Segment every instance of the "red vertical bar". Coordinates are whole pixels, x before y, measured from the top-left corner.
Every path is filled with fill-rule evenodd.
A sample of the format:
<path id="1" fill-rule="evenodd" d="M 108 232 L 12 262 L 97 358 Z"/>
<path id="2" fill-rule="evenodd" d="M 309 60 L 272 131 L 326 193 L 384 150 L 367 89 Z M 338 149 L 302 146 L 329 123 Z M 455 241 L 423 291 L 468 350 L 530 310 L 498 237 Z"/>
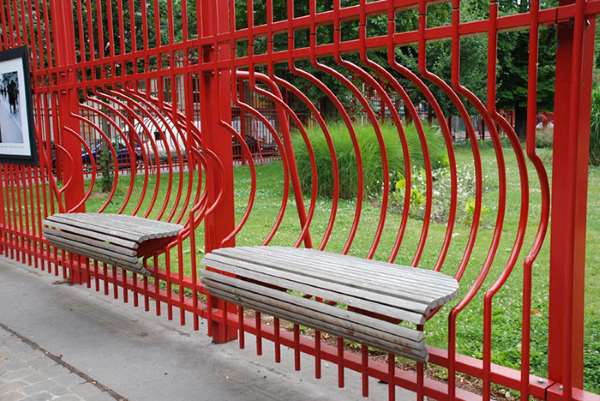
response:
<path id="1" fill-rule="evenodd" d="M 239 336 L 239 345 L 240 349 L 244 349 L 245 347 L 245 336 L 244 315 L 244 310 L 242 306 L 241 305 L 238 309 L 238 314 Z"/>
<path id="2" fill-rule="evenodd" d="M 321 357 L 321 333 L 318 329 L 315 332 L 315 377 L 316 379 L 320 379 L 322 374 Z"/>
<path id="3" fill-rule="evenodd" d="M 167 276 L 166 284 L 167 306 L 167 317 L 169 321 L 173 320 L 173 309 L 172 286 L 172 281 L 170 265 L 171 263 L 171 254 L 170 249 L 167 249 L 165 256 L 165 260 L 166 278 Z"/>
<path id="4" fill-rule="evenodd" d="M 246 117 L 244 111 L 240 106 L 239 110 L 240 128 L 240 134 L 245 140 L 247 134 L 246 123 Z M 246 89 L 245 81 L 241 80 L 240 79 L 239 84 L 238 95 L 239 93 L 239 100 L 242 102 L 246 102 L 246 94 L 245 87 Z M 253 106 L 253 96 L 251 95 L 249 103 Z"/>
<path id="5" fill-rule="evenodd" d="M 257 311 L 255 312 L 255 316 L 256 336 L 255 334 L 256 342 L 256 353 L 259 357 L 263 354 L 262 345 L 263 344 L 262 337 L 262 322 L 261 313 Z"/>
<path id="6" fill-rule="evenodd" d="M 388 401 L 395 401 L 396 397 L 395 396 L 395 354 L 392 353 L 388 353 L 388 377 L 389 375 L 388 384 Z"/>
<path id="7" fill-rule="evenodd" d="M 18 238 L 17 247 L 20 256 L 16 259 L 24 264 L 26 263 L 25 246 L 25 232 L 23 222 L 23 214 L 21 194 L 21 186 L 19 182 L 20 170 L 20 166 L 16 165 L 13 165 L 12 170 L 12 174 L 14 190 L 16 193 L 16 203 L 14 204 L 15 222 L 15 226 Z M 13 201 L 15 201 L 15 197 L 13 197 Z M 18 221 L 16 217 L 18 213 Z"/>
<path id="8" fill-rule="evenodd" d="M 274 329 L 274 356 L 276 364 L 281 362 L 281 352 L 280 331 L 280 322 L 279 318 L 274 318 L 274 323 L 273 321 Z"/>
<path id="9" fill-rule="evenodd" d="M 35 268 L 39 268 L 38 251 L 38 240 L 39 238 L 37 228 L 37 223 L 35 219 L 35 211 L 39 209 L 39 203 L 35 204 L 34 193 L 34 186 L 32 172 L 32 167 L 27 167 L 26 171 L 27 185 L 29 192 L 30 205 L 29 209 L 30 213 L 31 225 L 29 229 L 30 231 L 30 253 L 32 254 Z"/>
<path id="10" fill-rule="evenodd" d="M 27 193 L 27 184 L 25 180 L 26 172 L 28 167 L 21 166 L 19 169 L 19 177 L 20 181 L 19 184 L 23 195 L 22 202 L 20 205 L 24 219 L 23 233 L 24 237 L 24 248 L 27 255 L 27 263 L 30 267 L 32 264 L 32 251 L 31 232 L 31 228 L 29 218 L 29 201 Z"/>
<path id="11" fill-rule="evenodd" d="M 343 389 L 345 385 L 344 364 L 344 339 L 341 337 L 337 337 L 337 350 L 338 356 L 337 354 L 338 359 L 337 364 L 338 362 L 338 387 Z"/>
<path id="12" fill-rule="evenodd" d="M 64 178 L 72 176 L 69 187 L 65 192 L 64 202 L 66 211 L 76 211 L 81 212 L 85 209 L 83 205 L 74 209 L 84 196 L 84 185 L 83 168 L 81 156 L 81 145 L 77 138 L 65 131 L 67 127 L 78 133 L 80 129 L 79 122 L 70 114 L 78 111 L 79 98 L 75 86 L 77 79 L 73 69 L 76 64 L 75 44 L 73 28 L 74 27 L 72 2 L 52 1 L 52 19 L 56 62 L 56 66 L 63 69 L 59 74 L 61 80 L 68 84 L 68 88 L 62 90 L 59 94 L 59 111 L 61 127 L 60 143 L 71 156 L 72 162 L 64 157 L 60 160 L 61 151 L 56 153 L 59 160 L 57 166 L 59 176 Z M 86 280 L 81 275 L 81 268 L 72 266 L 71 282 L 80 284 Z"/>
<path id="13" fill-rule="evenodd" d="M 13 229 L 13 220 L 10 216 L 14 216 L 14 207 L 12 186 L 10 180 L 11 176 L 11 172 L 10 165 L 4 165 L 4 178 L 6 198 L 6 217 L 5 224 L 6 222 L 7 240 L 6 245 L 8 250 L 10 250 L 9 254 L 11 259 L 15 257 L 15 253 L 16 243 L 14 242 L 15 236 Z"/>
<path id="14" fill-rule="evenodd" d="M 6 190 L 4 184 L 2 180 L 2 176 L 5 175 L 5 171 L 3 165 L 0 165 L 0 254 L 4 253 L 8 248 L 8 244 L 5 244 L 5 237 L 7 233 L 7 229 L 5 226 L 5 214 L 4 195 Z"/>
<path id="15" fill-rule="evenodd" d="M 232 69 L 215 69 L 203 71 L 200 77 L 201 118 L 204 146 L 216 154 L 222 165 L 222 170 L 214 161 L 207 167 L 207 197 L 209 204 L 215 203 L 222 188 L 223 194 L 221 200 L 212 213 L 206 216 L 205 225 L 205 244 L 206 252 L 225 246 L 234 246 L 235 241 L 231 240 L 222 245 L 222 241 L 235 229 L 234 210 L 232 136 L 219 122 L 224 121 L 231 124 L 231 103 L 230 94 Z M 208 64 L 221 60 L 230 58 L 232 50 L 230 42 L 221 43 L 215 38 L 218 33 L 226 33 L 233 29 L 229 24 L 230 2 L 226 0 L 208 0 L 202 2 L 202 18 L 200 22 L 202 34 L 205 38 L 215 37 L 211 44 L 204 45 L 202 51 L 203 63 Z M 211 331 L 215 344 L 233 340 L 237 337 L 235 328 L 229 327 L 223 322 L 211 321 Z M 229 308 L 230 312 L 235 313 L 235 307 L 214 298 L 211 307 L 217 309 Z"/>
<path id="16" fill-rule="evenodd" d="M 361 370 L 362 394 L 364 398 L 368 397 L 369 393 L 369 381 L 368 370 L 369 360 L 368 347 L 364 342 L 361 346 Z"/>
<path id="17" fill-rule="evenodd" d="M 550 380 L 565 384 L 566 395 L 571 393 L 571 387 L 583 388 L 584 291 L 587 191 L 590 125 L 592 74 L 594 45 L 595 19 L 590 19 L 579 24 L 568 21 L 558 25 L 558 41 L 556 62 L 555 119 L 553 157 L 551 237 L 550 248 L 550 293 L 548 371 Z M 572 1 L 560 1 L 561 6 Z"/>
<path id="18" fill-rule="evenodd" d="M 297 372 L 301 369 L 301 365 L 300 342 L 300 327 L 298 324 L 294 324 L 293 328 L 294 350 L 294 368 Z"/>

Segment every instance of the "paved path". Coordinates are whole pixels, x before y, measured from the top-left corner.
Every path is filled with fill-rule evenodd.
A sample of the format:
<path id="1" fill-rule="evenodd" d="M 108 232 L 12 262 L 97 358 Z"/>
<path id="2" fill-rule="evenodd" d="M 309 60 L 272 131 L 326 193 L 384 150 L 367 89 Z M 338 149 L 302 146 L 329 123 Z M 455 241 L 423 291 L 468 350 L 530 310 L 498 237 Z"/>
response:
<path id="1" fill-rule="evenodd" d="M 273 364 L 273 346 L 265 340 L 262 357 L 256 357 L 253 336 L 247 335 L 246 350 L 240 351 L 237 342 L 214 346 L 205 334 L 205 321 L 199 334 L 166 319 L 122 303 L 83 287 L 64 285 L 59 278 L 31 268 L 26 268 L 0 257 L 0 401 L 71 400 L 180 401 L 327 401 L 362 400 L 359 375 L 347 370 L 346 377 L 347 388 L 337 389 L 337 370 L 334 365 L 323 363 L 323 380 L 314 380 L 314 359 L 303 355 L 301 372 L 293 371 L 293 353 L 283 346 L 281 364 Z M 387 385 L 370 380 L 371 400 L 387 400 Z M 414 394 L 397 388 L 397 400 L 402 401 L 415 400 Z"/>
<path id="2" fill-rule="evenodd" d="M 0 324 L 0 401 L 80 401 L 84 400 L 95 401 L 114 401 L 116 394 L 110 393 L 94 380 L 65 363 L 57 356 L 50 354 L 38 345 L 21 336 Z"/>

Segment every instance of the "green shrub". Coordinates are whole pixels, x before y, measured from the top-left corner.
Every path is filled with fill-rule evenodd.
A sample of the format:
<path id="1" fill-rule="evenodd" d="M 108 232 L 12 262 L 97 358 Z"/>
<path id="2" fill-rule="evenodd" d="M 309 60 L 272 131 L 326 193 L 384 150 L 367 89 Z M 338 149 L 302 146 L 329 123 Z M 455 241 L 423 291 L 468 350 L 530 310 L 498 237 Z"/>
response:
<path id="1" fill-rule="evenodd" d="M 554 128 L 549 126 L 541 129 L 536 129 L 536 148 L 552 148 L 553 144 Z"/>
<path id="2" fill-rule="evenodd" d="M 339 175 L 339 196 L 343 199 L 352 199 L 356 197 L 358 190 L 358 176 L 356 166 L 356 156 L 350 135 L 346 126 L 343 122 L 334 122 L 327 125 L 332 138 L 338 162 Z M 383 184 L 381 154 L 373 126 L 367 125 L 355 124 L 355 130 L 362 157 L 364 177 L 364 186 L 366 194 L 370 196 L 375 196 L 382 192 Z M 318 193 L 320 197 L 332 198 L 333 194 L 333 179 L 331 158 L 324 133 L 317 126 L 309 130 L 308 135 L 314 150 L 318 176 Z M 403 151 L 396 127 L 390 124 L 382 124 L 381 128 L 387 152 L 390 180 L 390 188 L 393 192 L 395 183 L 404 176 Z M 294 131 L 293 138 L 295 154 L 302 187 L 304 193 L 310 193 L 312 182 L 312 173 L 310 160 L 307 147 L 300 133 Z M 436 169 L 447 165 L 447 155 L 442 135 L 436 130 L 425 125 L 425 129 L 432 167 Z M 419 169 L 423 168 L 424 164 L 422 149 L 415 127 L 411 125 L 405 127 L 410 155 L 411 167 Z"/>
<path id="3" fill-rule="evenodd" d="M 113 169 L 112 155 L 107 144 L 103 143 L 101 146 L 99 158 L 98 163 L 98 170 L 101 176 L 101 192 L 106 193 L 110 192 L 112 188 L 113 182 Z"/>
<path id="4" fill-rule="evenodd" d="M 590 164 L 595 165 L 600 165 L 600 88 L 593 91 L 592 105 L 591 122 L 590 145 Z"/>

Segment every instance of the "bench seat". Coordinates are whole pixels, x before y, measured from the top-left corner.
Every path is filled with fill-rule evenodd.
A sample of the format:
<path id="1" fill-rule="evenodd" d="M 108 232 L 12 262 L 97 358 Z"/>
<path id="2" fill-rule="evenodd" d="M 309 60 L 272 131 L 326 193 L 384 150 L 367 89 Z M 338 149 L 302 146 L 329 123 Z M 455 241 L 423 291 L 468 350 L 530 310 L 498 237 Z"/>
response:
<path id="1" fill-rule="evenodd" d="M 427 318 L 436 308 L 444 305 L 457 295 L 459 286 L 455 279 L 437 272 L 315 250 L 284 247 L 239 247 L 218 249 L 206 255 L 203 261 L 208 269 L 203 272 L 202 281 L 212 296 L 268 314 L 363 343 L 374 347 L 419 361 L 427 361 L 427 351 L 423 332 L 415 327 L 425 323 Z"/>
<path id="2" fill-rule="evenodd" d="M 143 265 L 139 258 L 157 255 L 163 251 L 167 244 L 176 238 L 184 226 L 132 216 L 114 214 L 92 213 L 69 213 L 49 216 L 43 223 L 43 232 L 47 241 L 58 248 L 126 269 L 146 276 L 151 274 Z"/>

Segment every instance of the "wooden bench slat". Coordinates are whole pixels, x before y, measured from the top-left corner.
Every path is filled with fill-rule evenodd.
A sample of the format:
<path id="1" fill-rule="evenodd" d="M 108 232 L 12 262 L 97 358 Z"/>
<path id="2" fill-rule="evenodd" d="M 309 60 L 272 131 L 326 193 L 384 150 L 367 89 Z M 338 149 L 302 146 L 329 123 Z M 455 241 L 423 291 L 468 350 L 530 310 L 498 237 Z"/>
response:
<path id="1" fill-rule="evenodd" d="M 105 249 L 111 252 L 124 255 L 135 257 L 137 256 L 137 244 L 133 247 L 124 247 L 104 241 L 100 239 L 96 239 L 76 234 L 68 233 L 70 232 L 56 230 L 51 227 L 44 227 L 43 231 L 46 236 L 50 235 L 72 241 L 72 242 L 85 244 L 96 248 Z"/>
<path id="2" fill-rule="evenodd" d="M 265 303 L 243 298 L 230 293 L 214 289 L 213 295 L 225 300 L 238 304 L 242 304 L 264 313 L 271 314 L 285 320 L 296 323 L 323 330 L 332 334 L 356 341 L 369 344 L 385 351 L 410 358 L 415 360 L 424 361 L 427 359 L 427 352 L 424 345 L 422 350 L 400 346 L 396 344 L 388 342 L 379 337 L 364 335 L 358 335 L 356 331 L 352 329 L 348 329 L 342 326 L 341 322 L 337 324 L 331 324 L 315 318 L 293 312 L 289 312 L 283 309 L 265 304 Z"/>
<path id="3" fill-rule="evenodd" d="M 43 230 L 46 240 L 58 248 L 145 275 L 152 274 L 142 264 L 138 255 L 141 251 L 145 255 L 151 252 L 155 252 L 154 246 L 163 246 L 163 238 L 166 242 L 180 233 L 184 226 L 175 224 L 159 222 L 152 220 L 131 216 L 91 213 L 75 213 L 71 214 L 59 214 L 48 217 L 43 223 Z M 159 240 L 161 245 L 154 243 L 149 248 L 146 242 Z"/>
<path id="4" fill-rule="evenodd" d="M 298 261 L 292 261 L 283 258 L 280 260 L 274 257 L 266 257 L 263 255 L 252 258 L 247 256 L 242 259 L 235 256 L 230 257 L 216 251 L 217 256 L 223 261 L 233 265 L 239 261 L 267 267 L 282 272 L 308 277 L 344 287 L 350 287 L 360 291 L 366 290 L 370 293 L 377 293 L 385 297 L 391 297 L 395 299 L 401 298 L 413 302 L 417 302 L 430 305 L 434 307 L 439 305 L 445 303 L 449 291 L 434 293 L 430 293 L 425 289 L 421 292 L 416 288 L 421 286 L 415 282 L 400 282 L 395 285 L 391 282 L 379 281 L 370 283 L 365 281 L 368 272 L 363 271 L 362 277 L 352 277 L 341 274 L 336 271 L 329 271 L 325 268 L 317 266 L 317 262 L 308 259 L 304 264 Z"/>
<path id="5" fill-rule="evenodd" d="M 109 230 L 110 234 L 122 238 L 133 240 L 139 243 L 153 239 L 170 237 L 175 236 L 184 228 L 178 225 L 170 225 L 163 230 L 156 228 L 144 231 L 131 225 L 119 223 L 120 215 L 113 215 L 93 214 L 89 215 L 83 214 L 63 214 L 51 216 L 48 220 L 61 222 L 100 232 Z M 125 219 L 132 216 L 123 216 Z M 136 224 L 141 224 L 137 219 Z"/>
<path id="6" fill-rule="evenodd" d="M 445 303 L 449 293 L 456 286 L 432 286 L 430 282 L 419 278 L 410 278 L 410 269 L 406 274 L 404 279 L 390 277 L 387 281 L 385 276 L 379 273 L 372 275 L 370 271 L 366 274 L 364 269 L 357 271 L 351 267 L 345 268 L 320 263 L 311 263 L 312 259 L 280 257 L 276 254 L 272 256 L 262 254 L 258 256 L 249 254 L 239 259 L 266 265 L 270 267 L 293 272 L 297 272 L 301 269 L 302 273 L 321 279 L 344 284 L 359 288 L 365 288 L 392 296 L 404 296 L 420 300 L 424 302 L 431 302 L 439 299 Z M 216 254 L 220 254 L 217 250 Z"/>
<path id="7" fill-rule="evenodd" d="M 456 280 L 438 272 L 307 249 L 262 246 L 217 249 L 206 255 L 203 261 L 210 268 L 202 273 L 202 281 L 211 295 L 298 324 L 302 324 L 419 361 L 425 361 L 428 355 L 422 330 L 392 323 L 397 320 L 422 325 L 434 309 L 445 304 L 458 294 L 458 284 Z M 349 306 L 347 310 L 328 304 L 329 301 Z"/>
<path id="8" fill-rule="evenodd" d="M 280 300 L 293 305 L 328 315 L 354 323 L 358 323 L 363 327 L 387 333 L 393 336 L 405 338 L 411 342 L 415 343 L 423 341 L 423 334 L 407 328 L 363 315 L 345 310 L 334 306 L 301 297 L 290 295 L 286 292 L 272 289 L 259 285 L 233 278 L 214 272 L 206 271 L 204 273 L 208 287 L 220 289 L 224 291 L 231 288 L 234 294 L 239 290 L 240 294 L 248 296 L 258 301 L 262 298 L 267 298 Z"/>
<path id="9" fill-rule="evenodd" d="M 300 274 L 289 273 L 250 263 L 241 261 L 222 260 L 220 255 L 209 254 L 204 260 L 207 265 L 234 274 L 262 282 L 320 297 L 319 293 L 326 293 L 325 299 L 339 303 L 346 303 L 341 299 L 361 299 L 369 304 L 372 309 L 377 308 L 381 305 L 404 310 L 421 315 L 427 313 L 429 308 L 428 304 L 416 301 L 412 301 L 401 298 L 396 298 L 365 290 L 324 281 Z"/>
<path id="10" fill-rule="evenodd" d="M 52 244 L 61 248 L 87 256 L 95 258 L 103 258 L 103 261 L 109 262 L 113 264 L 124 263 L 130 265 L 134 265 L 138 263 L 138 258 L 119 254 L 105 250 L 101 248 L 90 246 L 72 241 L 61 237 L 57 237 L 50 234 L 46 234 L 46 239 Z"/>
<path id="11" fill-rule="evenodd" d="M 144 275 L 151 275 L 151 272 L 146 269 L 139 261 L 125 260 L 121 259 L 114 255 L 82 250 L 79 246 L 73 246 L 60 240 L 60 238 L 48 238 L 49 242 L 56 247 L 66 251 L 87 257 L 105 263 L 123 268 L 130 271 Z"/>
<path id="12" fill-rule="evenodd" d="M 72 233 L 76 235 L 90 238 L 94 238 L 114 244 L 133 248 L 139 245 L 134 241 L 125 239 L 109 235 L 110 234 L 104 234 L 105 231 L 102 232 L 92 231 L 75 226 L 48 220 L 44 222 L 43 230 L 50 228 L 54 230 L 59 229 L 63 232 L 67 232 Z"/>
<path id="13" fill-rule="evenodd" d="M 113 227 L 108 227 L 100 223 L 94 224 L 71 218 L 66 215 L 61 215 L 57 216 L 51 216 L 47 218 L 48 224 L 51 224 L 48 222 L 57 222 L 62 224 L 69 225 L 86 230 L 91 232 L 104 233 L 115 237 L 138 242 L 140 237 L 139 235 Z"/>
<path id="14" fill-rule="evenodd" d="M 327 266 L 335 270 L 339 270 L 345 272 L 350 271 L 362 274 L 368 272 L 369 276 L 378 277 L 384 277 L 386 281 L 390 279 L 408 280 L 414 280 L 424 285 L 434 288 L 442 288 L 446 291 L 448 287 L 456 287 L 456 281 L 452 278 L 438 272 L 373 260 L 363 259 L 348 255 L 339 255 L 317 250 L 301 248 L 297 248 L 269 247 L 261 246 L 256 248 L 256 252 L 252 247 L 238 247 L 233 253 L 243 252 L 257 258 L 257 255 L 279 258 L 277 260 L 284 260 L 299 261 L 305 266 L 310 265 L 309 261 L 314 259 L 318 262 L 317 266 Z"/>
<path id="15" fill-rule="evenodd" d="M 455 279 L 435 271 L 409 266 L 396 265 L 391 263 L 359 258 L 348 255 L 337 255 L 324 252 L 323 258 L 319 257 L 319 252 L 311 249 L 300 249 L 294 248 L 292 252 L 287 253 L 284 248 L 276 248 L 277 252 L 267 252 L 268 254 L 278 256 L 284 255 L 288 258 L 306 262 L 307 260 L 318 259 L 320 265 L 326 265 L 331 268 L 346 272 L 352 271 L 363 275 L 366 269 L 370 276 L 386 278 L 384 280 L 412 280 L 433 289 L 442 289 L 446 291 L 450 288 L 456 288 L 457 284 Z"/>
<path id="16" fill-rule="evenodd" d="M 131 216 L 116 214 L 92 213 L 73 213 L 68 216 L 94 223 L 101 222 L 105 224 L 125 229 L 144 235 L 151 235 L 170 236 L 175 235 L 181 231 L 182 226 L 174 224 L 161 222 L 135 216 Z"/>
<path id="17" fill-rule="evenodd" d="M 386 275 L 402 277 L 407 272 L 412 275 L 417 276 L 423 276 L 430 279 L 434 279 L 449 283 L 456 283 L 453 278 L 441 273 L 426 269 L 412 267 L 371 259 L 366 259 L 350 255 L 343 255 L 330 252 L 307 248 L 294 248 L 275 246 L 257 246 L 257 253 L 273 252 L 277 252 L 282 255 L 299 255 L 306 258 L 316 258 L 320 261 L 333 261 L 341 265 L 346 266 L 362 268 L 368 268 L 370 272 L 375 269 L 385 273 Z M 239 247 L 243 249 L 251 250 L 255 247 Z"/>

